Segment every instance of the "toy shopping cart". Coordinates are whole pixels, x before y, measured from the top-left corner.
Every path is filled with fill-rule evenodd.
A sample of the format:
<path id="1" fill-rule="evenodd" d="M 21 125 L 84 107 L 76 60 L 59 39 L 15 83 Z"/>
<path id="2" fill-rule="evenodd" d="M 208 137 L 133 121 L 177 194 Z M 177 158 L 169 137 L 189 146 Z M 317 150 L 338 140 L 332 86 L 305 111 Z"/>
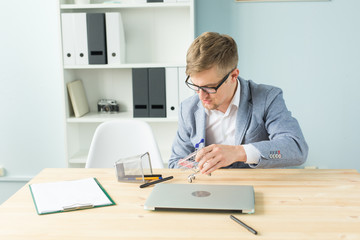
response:
<path id="1" fill-rule="evenodd" d="M 203 145 L 204 141 L 204 139 L 201 139 L 201 141 L 195 145 L 195 151 L 191 153 L 184 158 L 179 160 L 177 164 L 179 169 L 186 170 L 191 170 L 193 173 L 188 176 L 188 181 L 190 184 L 194 180 L 197 173 L 199 173 L 200 170 L 198 168 L 198 162 L 195 161 L 195 159 L 197 152 L 200 149 L 200 145 Z"/>

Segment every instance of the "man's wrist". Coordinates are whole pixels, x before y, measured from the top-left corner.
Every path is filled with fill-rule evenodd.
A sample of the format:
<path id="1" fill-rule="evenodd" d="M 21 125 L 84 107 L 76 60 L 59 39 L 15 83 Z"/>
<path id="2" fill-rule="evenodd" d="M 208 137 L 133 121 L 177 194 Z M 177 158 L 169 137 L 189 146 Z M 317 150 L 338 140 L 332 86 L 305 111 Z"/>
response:
<path id="1" fill-rule="evenodd" d="M 236 162 L 246 162 L 247 160 L 247 155 L 244 147 L 242 146 L 244 145 L 237 145 L 236 148 L 237 148 L 236 151 L 238 153 L 236 159 L 235 163 Z"/>

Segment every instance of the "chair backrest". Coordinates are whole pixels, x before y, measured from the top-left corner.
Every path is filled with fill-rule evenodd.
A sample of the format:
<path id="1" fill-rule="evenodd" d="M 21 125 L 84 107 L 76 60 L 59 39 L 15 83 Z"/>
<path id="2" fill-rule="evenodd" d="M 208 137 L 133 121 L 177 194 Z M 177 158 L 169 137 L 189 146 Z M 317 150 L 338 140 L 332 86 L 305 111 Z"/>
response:
<path id="1" fill-rule="evenodd" d="M 152 168 L 164 168 L 164 166 L 157 144 L 150 126 L 145 122 L 140 120 L 131 119 L 127 120 L 117 120 L 107 121 L 99 125 L 96 130 L 93 137 L 90 148 L 85 168 L 110 168 L 114 167 L 114 163 L 121 158 L 124 158 L 139 155 L 149 151 Z"/>

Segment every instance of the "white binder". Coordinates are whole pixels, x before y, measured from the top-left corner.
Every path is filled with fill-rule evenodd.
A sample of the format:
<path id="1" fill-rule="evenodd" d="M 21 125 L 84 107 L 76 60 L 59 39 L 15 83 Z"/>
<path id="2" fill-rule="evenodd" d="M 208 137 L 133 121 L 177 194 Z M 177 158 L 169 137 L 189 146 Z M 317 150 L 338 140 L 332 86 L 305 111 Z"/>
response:
<path id="1" fill-rule="evenodd" d="M 63 57 L 64 65 L 74 65 L 75 63 L 75 39 L 74 14 L 72 13 L 61 13 L 62 33 L 63 53 Z"/>
<path id="2" fill-rule="evenodd" d="M 107 50 L 108 64 L 121 64 L 125 63 L 125 40 L 124 29 L 121 14 L 118 12 L 107 12 L 106 14 L 105 12 L 106 28 Z"/>
<path id="3" fill-rule="evenodd" d="M 166 114 L 167 118 L 176 118 L 178 115 L 179 98 L 178 79 L 178 69 L 179 68 L 176 67 L 166 68 L 165 72 L 166 76 Z"/>
<path id="4" fill-rule="evenodd" d="M 75 25 L 74 23 L 75 29 L 75 64 L 78 65 L 86 65 L 89 63 L 88 58 L 88 51 L 87 34 L 87 30 L 86 13 L 73 13 L 74 15 Z"/>
<path id="5" fill-rule="evenodd" d="M 179 81 L 179 101 L 180 103 L 187 98 L 195 94 L 195 91 L 194 91 L 187 87 L 187 86 L 185 83 L 186 77 L 187 77 L 185 72 L 186 70 L 186 68 L 184 67 L 179 67 L 178 71 Z"/>

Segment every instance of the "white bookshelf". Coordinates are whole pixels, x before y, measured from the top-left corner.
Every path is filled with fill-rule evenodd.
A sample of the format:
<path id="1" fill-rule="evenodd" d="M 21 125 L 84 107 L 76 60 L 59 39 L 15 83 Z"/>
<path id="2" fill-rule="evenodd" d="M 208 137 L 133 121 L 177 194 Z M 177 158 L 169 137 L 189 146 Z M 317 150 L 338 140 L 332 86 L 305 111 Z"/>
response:
<path id="1" fill-rule="evenodd" d="M 133 112 L 123 112 L 107 114 L 106 113 L 102 114 L 100 114 L 97 112 L 90 112 L 84 116 L 80 118 L 77 118 L 72 116 L 67 118 L 67 122 L 70 123 L 101 123 L 105 121 L 118 119 L 119 118 L 133 118 Z M 136 118 L 142 120 L 143 120 L 150 123 L 153 122 L 177 122 L 178 119 L 173 117 L 172 118 L 168 117 L 166 118 Z"/>
<path id="2" fill-rule="evenodd" d="M 66 110 L 67 147 L 68 167 L 74 167 L 83 166 L 86 160 L 91 141 L 96 128 L 102 122 L 114 119 L 125 118 L 133 118 L 132 107 L 133 103 L 132 94 L 132 68 L 181 67 L 185 67 L 185 60 L 186 52 L 194 37 L 194 4 L 193 0 L 187 2 L 165 3 L 128 3 L 101 3 L 101 1 L 92 1 L 92 4 L 80 5 L 73 4 L 73 1 L 60 1 L 60 13 L 77 12 L 91 13 L 96 12 L 120 12 L 123 20 L 126 44 L 126 63 L 114 65 L 105 64 L 99 65 L 67 65 L 63 67 L 64 77 L 64 95 Z M 152 128 L 159 145 L 163 160 L 167 161 L 171 151 L 171 145 L 177 129 L 177 118 L 172 117 L 164 118 L 137 118 L 147 121 Z M 65 84 L 80 78 L 83 82 L 90 109 L 89 113 L 79 118 L 74 117 Z M 120 104 L 120 112 L 113 114 L 101 114 L 97 112 L 97 101 L 104 98 L 114 99 Z M 179 96 L 187 95 L 179 92 Z"/>
<path id="3" fill-rule="evenodd" d="M 111 64 L 113 65 L 108 64 L 98 65 L 70 65 L 64 66 L 64 69 L 122 69 L 141 68 L 150 68 L 169 67 L 174 67 L 183 66 L 184 64 L 183 62 L 175 63 L 171 63 L 166 62 L 162 63 L 144 63 L 124 64 L 117 64 L 119 65 Z"/>

